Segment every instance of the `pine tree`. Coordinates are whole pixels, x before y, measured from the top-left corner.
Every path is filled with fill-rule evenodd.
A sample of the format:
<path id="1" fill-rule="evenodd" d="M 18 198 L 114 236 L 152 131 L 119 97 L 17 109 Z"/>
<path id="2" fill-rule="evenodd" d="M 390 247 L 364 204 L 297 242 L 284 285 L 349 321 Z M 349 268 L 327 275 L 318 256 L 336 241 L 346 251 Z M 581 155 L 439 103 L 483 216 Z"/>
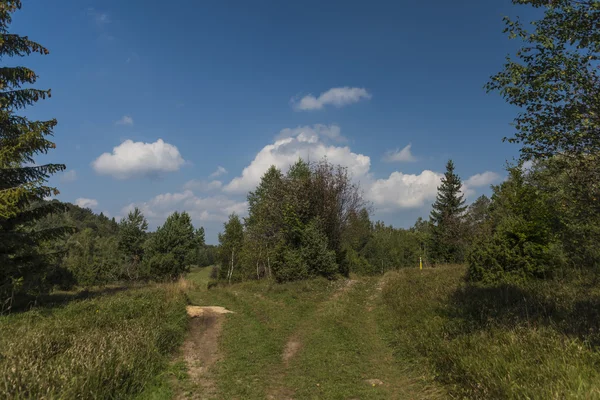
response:
<path id="1" fill-rule="evenodd" d="M 49 229 L 41 231 L 33 231 L 30 227 L 32 222 L 56 210 L 61 205 L 56 202 L 46 202 L 43 198 L 58 194 L 56 189 L 46 185 L 47 180 L 52 174 L 64 170 L 65 166 L 61 164 L 35 165 L 34 156 L 47 153 L 51 149 L 55 148 L 55 144 L 48 139 L 57 123 L 55 119 L 47 121 L 32 121 L 16 113 L 51 95 L 50 90 L 41 90 L 22 87 L 34 84 L 38 77 L 31 69 L 22 66 L 10 67 L 0 67 L 0 267 L 0 300 L 10 298 L 18 290 L 40 289 L 43 285 L 45 272 L 43 258 L 36 249 L 39 241 L 63 232 L 63 229 Z M 23 36 L 9 33 L 8 28 L 12 20 L 12 14 L 21 8 L 21 0 L 0 0 L 0 59 L 6 62 L 8 57 L 14 63 L 13 57 L 21 57 L 35 53 L 45 55 L 49 53 L 47 49 Z"/>
<path id="2" fill-rule="evenodd" d="M 456 262 L 462 262 L 464 258 L 462 226 L 462 220 L 466 209 L 464 196 L 461 192 L 462 183 L 460 178 L 454 171 L 454 164 L 452 160 L 449 160 L 446 166 L 446 172 L 438 189 L 438 193 L 430 215 L 430 220 L 432 224 L 431 241 L 429 248 L 429 256 L 436 262 L 443 262 L 447 263 Z"/>
<path id="3" fill-rule="evenodd" d="M 143 254 L 143 246 L 146 239 L 146 231 L 148 228 L 148 223 L 141 211 L 136 207 L 133 211 L 129 212 L 127 217 L 122 219 L 119 225 L 119 248 L 126 257 L 126 268 L 125 273 L 129 279 L 135 279 L 139 278 L 139 267 Z"/>

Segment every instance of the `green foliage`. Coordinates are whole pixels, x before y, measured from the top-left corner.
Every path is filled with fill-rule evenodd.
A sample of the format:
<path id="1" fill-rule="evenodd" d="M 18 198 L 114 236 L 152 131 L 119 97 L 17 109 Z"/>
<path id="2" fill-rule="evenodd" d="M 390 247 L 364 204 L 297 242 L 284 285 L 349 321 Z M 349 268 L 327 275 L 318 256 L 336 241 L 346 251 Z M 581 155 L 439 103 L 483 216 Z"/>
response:
<path id="1" fill-rule="evenodd" d="M 582 155 L 597 154 L 600 150 L 600 123 L 598 87 L 600 76 L 597 67 L 600 49 L 600 37 L 597 32 L 600 21 L 600 2 L 596 0 L 579 1 L 575 0 L 546 1 L 542 0 L 513 0 L 513 4 L 530 5 L 543 10 L 543 16 L 532 24 L 533 31 L 528 31 L 519 20 L 505 19 L 506 31 L 510 38 L 517 38 L 524 43 L 514 58 L 508 57 L 503 71 L 493 76 L 487 85 L 488 91 L 498 91 L 509 103 L 521 108 L 522 112 L 515 118 L 516 135 L 508 141 L 522 144 L 523 159 L 541 159 L 560 154 L 578 157 Z"/>
<path id="2" fill-rule="evenodd" d="M 84 286 L 89 286 L 103 284 L 116 281 L 121 276 L 121 266 L 122 260 L 119 252 L 117 240 L 115 236 L 104 237 L 100 236 L 90 228 L 85 229 L 70 236 L 66 242 L 66 249 L 67 253 L 63 261 L 63 266 L 72 272 L 78 284 Z"/>
<path id="3" fill-rule="evenodd" d="M 140 210 L 136 207 L 134 210 L 129 212 L 127 217 L 122 219 L 119 225 L 119 230 L 118 241 L 119 249 L 124 253 L 126 266 L 125 272 L 129 279 L 135 279 L 139 278 L 140 274 L 139 268 L 141 264 L 143 256 L 143 248 L 146 238 L 146 231 L 148 227 L 148 223 Z"/>
<path id="4" fill-rule="evenodd" d="M 221 277 L 230 280 L 232 268 L 236 271 L 237 279 L 272 277 L 279 281 L 302 279 L 318 275 L 330 278 L 337 274 L 349 274 L 348 251 L 352 251 L 353 247 L 363 247 L 368 238 L 370 226 L 368 211 L 358 186 L 352 182 L 346 168 L 330 164 L 325 160 L 315 163 L 308 163 L 300 159 L 292 165 L 285 175 L 273 166 L 265 173 L 256 189 L 248 194 L 249 215 L 237 231 L 242 233 L 243 238 L 234 242 L 243 244 L 242 248 L 235 248 L 234 253 L 229 242 L 222 242 L 220 251 Z M 232 265 L 236 252 L 240 254 Z"/>
<path id="5" fill-rule="evenodd" d="M 189 265 L 195 261 L 197 248 L 199 247 L 200 241 L 191 222 L 190 216 L 185 212 L 175 212 L 170 215 L 162 226 L 158 227 L 155 233 L 151 235 L 146 244 L 145 251 L 146 255 L 145 258 L 149 271 L 150 277 L 158 279 L 175 279 L 188 270 Z"/>
<path id="6" fill-rule="evenodd" d="M 464 197 L 461 193 L 462 185 L 461 181 L 458 175 L 454 173 L 454 164 L 452 160 L 449 160 L 446 166 L 446 172 L 438 189 L 436 200 L 432 206 L 433 209 L 430 216 L 431 224 L 431 232 L 429 248 L 429 255 L 434 262 L 443 263 L 452 263 L 461 262 L 464 258 L 465 245 L 464 242 L 464 226 L 463 222 L 464 212 L 466 210 Z"/>
<path id="7" fill-rule="evenodd" d="M 306 279 L 310 276 L 307 265 L 299 249 L 290 248 L 280 245 L 276 250 L 276 255 L 273 261 L 273 274 L 278 282 L 288 282 Z"/>
<path id="8" fill-rule="evenodd" d="M 571 196 L 571 191 L 575 186 L 571 178 L 577 171 L 565 165 L 562 158 L 553 158 L 535 165 L 531 170 L 524 173 L 521 166 L 509 167 L 509 178 L 502 184 L 494 189 L 490 211 L 487 234 L 482 235 L 474 242 L 469 257 L 469 277 L 474 280 L 494 281 L 508 279 L 522 279 L 530 277 L 545 278 L 564 275 L 566 268 L 580 268 L 597 269 L 600 258 L 595 245 L 600 237 L 600 231 L 596 228 L 600 218 L 593 209 L 587 209 L 583 216 L 576 197 Z M 569 203 L 574 203 L 575 207 L 568 207 Z"/>
<path id="9" fill-rule="evenodd" d="M 301 251 L 302 257 L 306 264 L 309 276 L 322 276 L 328 278 L 333 278 L 338 271 L 338 266 L 336 263 L 336 255 L 334 251 L 329 249 L 328 244 L 328 239 L 321 230 L 319 220 L 312 220 L 303 231 L 303 235 Z"/>
<path id="10" fill-rule="evenodd" d="M 366 244 L 360 254 L 367 263 L 362 264 L 363 271 L 359 271 L 368 274 L 382 274 L 388 270 L 409 267 L 418 267 L 419 263 L 419 257 L 423 256 L 422 242 L 418 233 L 408 230 L 400 229 L 396 229 L 391 226 L 387 226 L 381 222 L 377 222 L 374 226 L 371 239 Z"/>
<path id="11" fill-rule="evenodd" d="M 218 236 L 220 245 L 219 252 L 219 259 L 221 267 L 219 271 L 219 277 L 223 279 L 227 279 L 230 283 L 233 278 L 233 274 L 240 262 L 240 255 L 244 241 L 244 229 L 239 217 L 235 214 L 231 214 L 227 223 L 224 224 L 224 232 Z"/>
<path id="12" fill-rule="evenodd" d="M 36 165 L 35 157 L 55 148 L 55 144 L 47 138 L 52 135 L 57 120 L 41 121 L 32 121 L 16 113 L 42 99 L 50 96 L 50 90 L 40 90 L 22 87 L 34 84 L 38 77 L 32 70 L 21 66 L 5 66 L 0 69 L 0 266 L 0 312 L 4 309 L 16 293 L 29 292 L 39 292 L 47 289 L 48 255 L 39 250 L 40 242 L 62 234 L 66 231 L 60 228 L 41 230 L 34 230 L 31 226 L 33 222 L 52 212 L 57 210 L 57 204 L 44 202 L 44 198 L 58 193 L 57 189 L 46 185 L 47 180 L 52 174 L 64 170 L 65 166 L 61 164 Z M 48 50 L 25 37 L 10 33 L 8 29 L 12 19 L 12 13 L 21 8 L 21 2 L 17 0 L 2 0 L 0 4 L 0 58 L 6 62 L 8 57 L 12 61 L 8 64 L 14 65 L 13 56 L 21 57 L 33 53 L 48 54 Z"/>
<path id="13" fill-rule="evenodd" d="M 179 347 L 187 328 L 186 299 L 182 292 L 173 286 L 158 286 L 129 290 L 124 292 L 71 303 L 65 306 L 48 309 L 37 309 L 0 318 L 0 350 L 0 398 L 7 399 L 27 398 L 70 399 L 80 398 L 117 399 L 128 398 L 142 391 L 165 367 L 173 351 Z"/>

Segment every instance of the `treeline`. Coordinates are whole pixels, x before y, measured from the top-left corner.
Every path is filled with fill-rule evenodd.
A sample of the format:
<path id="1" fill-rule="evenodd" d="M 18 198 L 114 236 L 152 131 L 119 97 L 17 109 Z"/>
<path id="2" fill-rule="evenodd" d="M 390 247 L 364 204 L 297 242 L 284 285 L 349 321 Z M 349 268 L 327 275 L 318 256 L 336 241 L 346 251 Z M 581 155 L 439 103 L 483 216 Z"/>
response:
<path id="1" fill-rule="evenodd" d="M 300 159 L 285 175 L 273 166 L 264 174 L 256 190 L 248 194 L 249 216 L 243 220 L 232 214 L 220 236 L 218 278 L 229 282 L 251 279 L 273 278 L 277 281 L 299 280 L 317 276 L 333 278 L 337 275 L 383 273 L 391 269 L 418 266 L 421 260 L 426 267 L 454 263 L 469 263 L 469 280 L 492 282 L 563 276 L 574 270 L 599 270 L 600 212 L 599 168 L 595 155 L 574 159 L 563 156 L 555 156 L 526 167 L 523 162 L 509 167 L 507 180 L 494 187 L 491 198 L 482 195 L 467 207 L 460 178 L 455 172 L 454 162 L 449 161 L 428 220 L 418 219 L 411 229 L 401 229 L 371 221 L 368 203 L 363 198 L 359 186 L 352 181 L 345 168 L 322 161 L 310 164 Z"/>
<path id="2" fill-rule="evenodd" d="M 31 232 L 45 232 L 59 230 L 64 234 L 39 239 L 36 247 L 20 249 L 23 256 L 28 252 L 37 259 L 35 268 L 0 269 L 0 282 L 12 290 L 3 292 L 3 300 L 7 301 L 20 294 L 40 294 L 54 287 L 69 289 L 75 285 L 82 286 L 101 285 L 118 281 L 167 280 L 176 278 L 188 270 L 190 265 L 205 266 L 215 263 L 216 247 L 205 244 L 204 228 L 194 229 L 189 215 L 185 212 L 175 212 L 154 232 L 148 232 L 148 222 L 137 207 L 118 223 L 114 218 L 110 219 L 101 213 L 97 215 L 90 210 L 71 204 L 54 200 L 46 203 L 56 211 L 24 227 Z"/>
<path id="3" fill-rule="evenodd" d="M 460 195 L 461 185 L 460 178 L 454 174 L 454 164 L 450 162 L 430 221 L 419 220 L 411 229 L 398 229 L 370 219 L 370 208 L 358 184 L 354 183 L 346 168 L 325 161 L 308 163 L 300 159 L 285 173 L 273 166 L 264 174 L 257 188 L 248 194 L 249 214 L 243 220 L 235 214 L 231 215 L 219 237 L 219 263 L 217 277 L 228 282 L 252 279 L 272 278 L 280 282 L 320 276 L 332 278 L 338 275 L 346 276 L 351 272 L 362 274 L 375 274 L 398 268 L 418 266 L 421 259 L 426 263 L 463 262 L 466 251 L 465 245 L 483 221 L 480 204 L 485 201 L 481 198 L 465 213 L 464 200 Z"/>

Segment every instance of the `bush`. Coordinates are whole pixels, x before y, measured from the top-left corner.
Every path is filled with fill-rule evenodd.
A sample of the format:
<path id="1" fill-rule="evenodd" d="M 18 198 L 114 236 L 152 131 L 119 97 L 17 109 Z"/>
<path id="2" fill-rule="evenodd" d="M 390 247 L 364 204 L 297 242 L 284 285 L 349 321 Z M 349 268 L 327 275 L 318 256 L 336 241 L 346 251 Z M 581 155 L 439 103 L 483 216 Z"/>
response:
<path id="1" fill-rule="evenodd" d="M 493 282 L 516 281 L 524 280 L 531 277 L 540 278 L 549 278 L 557 268 L 563 264 L 564 255 L 559 244 L 553 243 L 540 244 L 528 240 L 513 232 L 498 232 L 491 238 L 485 238 L 475 243 L 467 258 L 469 263 L 468 278 L 473 281 Z"/>
<path id="2" fill-rule="evenodd" d="M 333 278 L 338 271 L 338 266 L 336 263 L 336 252 L 328 249 L 328 243 L 327 238 L 324 233 L 320 230 L 319 223 L 315 221 L 311 221 L 306 227 L 303 232 L 301 254 L 303 260 L 306 267 L 308 276 L 322 276 L 328 278 Z"/>
<path id="3" fill-rule="evenodd" d="M 279 282 L 293 281 L 298 280 L 307 279 L 309 275 L 308 269 L 300 251 L 295 249 L 283 248 L 283 246 L 276 252 L 277 256 L 273 263 L 272 268 L 275 279 Z"/>

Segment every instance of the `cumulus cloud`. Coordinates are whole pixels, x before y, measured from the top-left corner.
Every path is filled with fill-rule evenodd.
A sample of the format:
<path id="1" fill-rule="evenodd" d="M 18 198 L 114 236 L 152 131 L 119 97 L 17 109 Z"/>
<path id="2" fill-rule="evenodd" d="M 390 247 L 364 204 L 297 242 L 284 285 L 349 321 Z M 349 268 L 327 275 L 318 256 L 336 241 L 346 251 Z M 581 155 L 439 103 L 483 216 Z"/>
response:
<path id="1" fill-rule="evenodd" d="M 500 176 L 498 173 L 487 171 L 482 173 L 473 175 L 465 181 L 465 186 L 470 188 L 475 187 L 479 187 L 488 186 L 495 182 L 500 181 Z"/>
<path id="2" fill-rule="evenodd" d="M 77 180 L 77 174 L 76 170 L 67 170 L 69 171 L 65 171 L 60 177 L 60 182 L 63 183 L 68 183 L 73 182 Z"/>
<path id="3" fill-rule="evenodd" d="M 322 133 L 323 129 L 318 126 L 313 127 L 302 127 L 291 130 L 283 130 L 273 144 L 267 145 L 256 155 L 254 159 L 242 172 L 241 176 L 236 177 L 224 187 L 224 192 L 235 193 L 245 193 L 254 189 L 268 168 L 273 165 L 285 171 L 300 158 L 307 160 L 320 160 L 326 157 L 330 163 L 346 166 L 352 175 L 358 178 L 366 176 L 370 168 L 370 158 L 364 155 L 353 153 L 348 146 L 341 147 L 326 144 L 323 140 Z"/>
<path id="4" fill-rule="evenodd" d="M 176 146 L 166 143 L 160 138 L 156 142 L 152 143 L 134 142 L 130 140 L 126 140 L 118 146 L 114 147 L 112 153 L 105 153 L 99 156 L 92 164 L 93 169 L 99 174 L 111 176 L 118 179 L 127 179 L 142 176 L 155 176 L 167 172 L 177 171 L 185 162 Z"/>
<path id="5" fill-rule="evenodd" d="M 224 167 L 220 166 L 218 166 L 216 170 L 208 177 L 213 178 L 227 174 L 228 172 Z"/>
<path id="6" fill-rule="evenodd" d="M 430 170 L 424 170 L 420 173 L 409 174 L 394 170 L 387 178 L 376 179 L 370 169 L 371 165 L 369 156 L 352 152 L 348 146 L 334 145 L 328 142 L 329 132 L 332 131 L 341 136 L 340 128 L 336 126 L 315 125 L 282 130 L 273 143 L 262 148 L 242 173 L 223 186 L 223 191 L 227 193 L 244 194 L 254 189 L 262 176 L 272 164 L 284 172 L 300 158 L 314 161 L 326 158 L 329 162 L 347 167 L 354 179 L 360 183 L 367 200 L 371 201 L 377 210 L 384 211 L 415 209 L 427 206 L 435 200 L 443 174 Z M 491 184 L 499 179 L 499 174 L 488 171 L 470 177 L 463 185 L 462 192 L 468 196 L 475 194 L 475 188 Z M 397 152 L 395 159 L 410 160 L 410 145 Z"/>
<path id="7" fill-rule="evenodd" d="M 117 125 L 134 126 L 134 122 L 132 117 L 127 115 L 124 115 L 122 118 L 115 122 L 116 126 Z"/>
<path id="8" fill-rule="evenodd" d="M 317 97 L 311 95 L 303 96 L 300 100 L 292 99 L 292 105 L 294 109 L 298 111 L 317 110 L 324 108 L 327 105 L 332 105 L 339 108 L 359 101 L 362 99 L 369 99 L 373 96 L 364 88 L 343 87 L 329 89 L 328 91 L 322 93 Z"/>
<path id="9" fill-rule="evenodd" d="M 198 180 L 191 180 L 187 182 L 183 185 L 184 190 L 188 190 L 206 192 L 220 189 L 222 186 L 222 182 L 217 180 L 210 181 Z"/>
<path id="10" fill-rule="evenodd" d="M 121 214 L 125 215 L 137 206 L 149 220 L 158 221 L 164 221 L 169 215 L 175 211 L 187 211 L 193 219 L 197 221 L 208 221 L 225 222 L 231 213 L 235 213 L 239 215 L 244 215 L 247 211 L 247 203 L 233 200 L 221 195 L 210 197 L 198 197 L 190 189 L 185 191 L 176 193 L 166 193 L 158 195 L 146 202 L 140 203 L 132 203 L 122 209 Z"/>
<path id="11" fill-rule="evenodd" d="M 332 125 L 316 124 L 311 127 L 309 126 L 299 126 L 295 128 L 286 128 L 280 131 L 279 134 L 274 138 L 277 140 L 296 137 L 301 134 L 307 137 L 311 137 L 316 136 L 322 140 L 326 139 L 337 142 L 345 142 L 348 140 L 343 136 L 341 134 L 341 128 L 334 124 Z"/>
<path id="12" fill-rule="evenodd" d="M 435 199 L 443 174 L 424 169 L 420 174 L 405 174 L 401 172 L 395 171 L 386 179 L 379 179 L 374 181 L 366 193 L 367 197 L 376 207 L 382 211 L 388 211 L 392 209 L 398 209 L 419 208 L 431 202 Z"/>
<path id="13" fill-rule="evenodd" d="M 83 208 L 88 208 L 93 209 L 98 206 L 98 201 L 95 199 L 81 198 L 77 198 L 74 203 L 76 205 Z"/>
<path id="14" fill-rule="evenodd" d="M 412 145 L 409 144 L 402 149 L 398 149 L 391 151 L 386 152 L 383 158 L 383 161 L 388 162 L 412 162 L 416 161 L 416 157 L 412 156 L 411 149 Z"/>

